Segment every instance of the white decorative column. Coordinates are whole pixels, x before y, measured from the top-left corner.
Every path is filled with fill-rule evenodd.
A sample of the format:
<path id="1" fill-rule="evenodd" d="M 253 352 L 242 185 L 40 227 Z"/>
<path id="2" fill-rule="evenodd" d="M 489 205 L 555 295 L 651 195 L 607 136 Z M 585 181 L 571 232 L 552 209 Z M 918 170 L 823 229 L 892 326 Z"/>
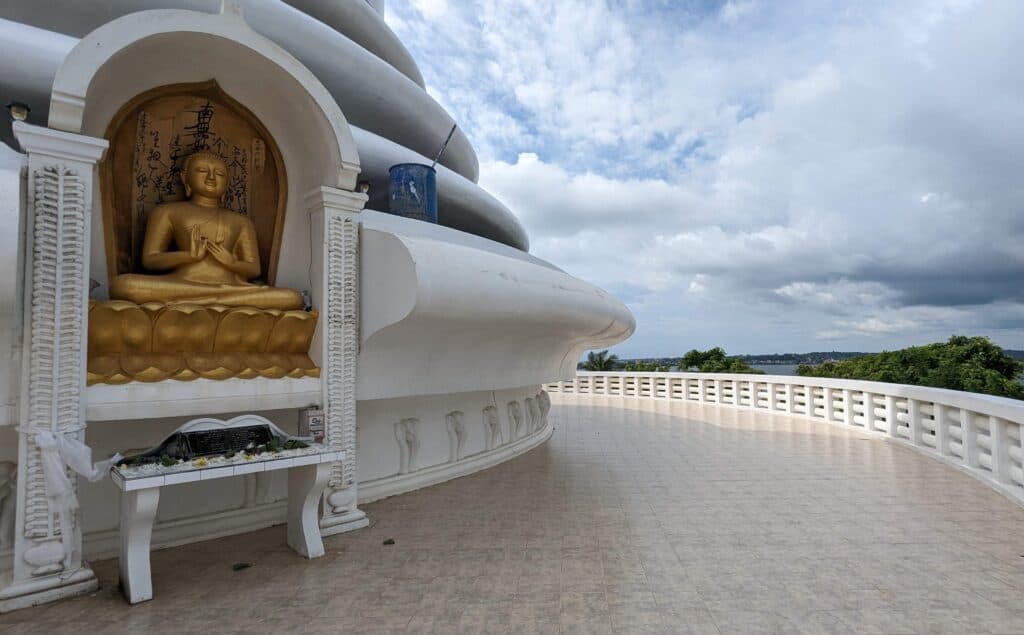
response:
<path id="1" fill-rule="evenodd" d="M 28 157 L 28 198 L 26 218 L 24 329 L 21 388 L 19 398 L 19 448 L 14 562 L 12 583 L 0 591 L 0 611 L 13 610 L 97 589 L 96 576 L 81 557 L 80 513 L 73 499 L 77 491 L 77 475 L 67 471 L 73 488 L 70 496 L 58 497 L 45 477 L 37 436 L 42 430 L 85 441 L 85 383 L 90 231 L 95 165 L 106 149 L 108 141 L 16 122 L 12 129 Z"/>
<path id="2" fill-rule="evenodd" d="M 320 309 L 320 330 L 313 347 L 319 352 L 322 383 L 322 403 L 326 416 L 325 442 L 333 448 L 344 452 L 346 459 L 333 465 L 323 501 L 320 523 L 322 535 L 331 535 L 368 526 L 366 515 L 357 508 L 356 465 L 356 371 L 359 348 L 358 261 L 360 213 L 367 199 L 366 195 L 329 187 L 321 187 L 307 195 L 306 202 L 314 235 L 321 237 L 315 244 L 322 245 L 322 257 L 313 259 L 313 285 L 314 305 Z"/>

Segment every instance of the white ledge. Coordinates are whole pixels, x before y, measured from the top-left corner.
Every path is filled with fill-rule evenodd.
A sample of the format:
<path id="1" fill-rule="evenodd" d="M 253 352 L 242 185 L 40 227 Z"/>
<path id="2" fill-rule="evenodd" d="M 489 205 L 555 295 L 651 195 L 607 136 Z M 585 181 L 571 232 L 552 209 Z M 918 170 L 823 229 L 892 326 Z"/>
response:
<path id="1" fill-rule="evenodd" d="M 357 397 L 361 400 L 513 388 L 574 376 L 577 360 L 585 349 L 610 346 L 628 337 L 636 326 L 631 312 L 614 297 L 535 258 L 479 238 L 468 239 L 462 232 L 432 225 L 430 233 L 421 232 L 424 223 L 392 217 L 390 224 L 367 223 L 363 228 L 361 258 L 361 327 L 362 345 L 359 358 Z"/>
<path id="2" fill-rule="evenodd" d="M 131 382 L 121 385 L 93 385 L 86 389 L 86 420 L 94 421 L 130 420 L 236 412 L 256 412 L 318 405 L 321 401 L 321 379 L 308 377 L 295 379 L 291 378 L 270 379 L 266 378 L 213 380 L 201 379 L 186 382 L 171 380 L 154 383 Z"/>
<path id="3" fill-rule="evenodd" d="M 788 385 L 805 387 L 828 388 L 838 390 L 844 389 L 881 395 L 891 395 L 895 397 L 942 403 L 950 407 L 961 408 L 993 415 L 1024 424 L 1024 401 L 1008 398 L 948 389 L 870 381 L 797 376 L 683 372 L 662 373 L 656 372 L 598 372 L 580 371 L 576 375 L 581 378 L 593 377 L 651 379 L 686 379 L 690 380 L 751 382 L 784 386 Z"/>

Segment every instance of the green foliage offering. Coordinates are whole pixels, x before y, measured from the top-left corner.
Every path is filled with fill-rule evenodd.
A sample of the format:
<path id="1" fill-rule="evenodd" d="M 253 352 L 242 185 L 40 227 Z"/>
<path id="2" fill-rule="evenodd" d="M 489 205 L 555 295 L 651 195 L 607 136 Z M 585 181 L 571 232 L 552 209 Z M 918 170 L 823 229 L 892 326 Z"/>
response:
<path id="1" fill-rule="evenodd" d="M 816 366 L 800 365 L 796 374 L 804 376 L 856 379 L 944 388 L 1020 399 L 1024 399 L 1024 387 L 1017 381 L 1024 369 L 1024 363 L 1010 357 L 986 337 L 953 336 L 946 342 L 872 354 L 838 362 L 827 362 Z"/>
<path id="2" fill-rule="evenodd" d="M 589 352 L 587 356 L 587 360 L 580 365 L 580 369 L 591 371 L 613 371 L 618 369 L 619 365 L 619 361 L 617 356 L 609 353 L 606 349 L 598 352 Z"/>
<path id="3" fill-rule="evenodd" d="M 622 370 L 632 372 L 669 372 L 670 368 L 668 365 L 658 364 L 650 362 L 638 361 L 628 361 L 623 364 Z"/>
<path id="4" fill-rule="evenodd" d="M 165 454 L 160 457 L 160 462 L 163 467 L 171 467 L 178 464 L 178 460 L 169 456 Z"/>
<path id="5" fill-rule="evenodd" d="M 684 372 L 693 369 L 699 372 L 710 373 L 760 374 L 764 372 L 753 368 L 737 357 L 729 357 L 721 347 L 716 347 L 705 351 L 701 351 L 694 349 L 686 353 L 680 360 L 679 369 Z"/>

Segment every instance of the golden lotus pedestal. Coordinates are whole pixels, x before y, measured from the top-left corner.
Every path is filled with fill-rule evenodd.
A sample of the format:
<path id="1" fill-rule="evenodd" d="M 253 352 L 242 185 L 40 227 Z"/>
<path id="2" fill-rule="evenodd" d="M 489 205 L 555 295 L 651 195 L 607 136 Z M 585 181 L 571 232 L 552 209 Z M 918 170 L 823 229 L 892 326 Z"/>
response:
<path id="1" fill-rule="evenodd" d="M 308 355 L 319 313 L 299 310 L 278 310 L 212 305 L 148 303 L 143 304 L 115 301 L 89 301 L 87 384 L 123 384 L 131 381 L 154 382 L 170 379 L 185 381 L 201 378 L 213 379 L 244 378 L 319 377 L 320 371 Z"/>

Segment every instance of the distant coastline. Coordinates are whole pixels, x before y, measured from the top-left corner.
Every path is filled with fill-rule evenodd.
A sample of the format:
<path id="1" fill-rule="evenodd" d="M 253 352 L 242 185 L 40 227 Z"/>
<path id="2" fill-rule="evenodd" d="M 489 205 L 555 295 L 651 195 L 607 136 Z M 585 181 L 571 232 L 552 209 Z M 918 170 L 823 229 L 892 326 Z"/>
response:
<path id="1" fill-rule="evenodd" d="M 753 355 L 749 354 L 732 356 L 767 374 L 774 375 L 795 375 L 797 367 L 802 364 L 815 365 L 832 361 L 839 361 L 869 354 L 868 352 L 840 351 L 820 351 L 804 353 L 777 353 Z M 680 357 L 671 357 L 621 359 L 623 363 L 635 362 L 662 365 L 675 369 Z M 1024 360 L 1024 350 L 1004 349 L 1005 354 L 1015 359 Z"/>
<path id="2" fill-rule="evenodd" d="M 749 364 L 754 368 L 763 372 L 768 375 L 795 376 L 799 364 L 768 363 L 770 364 Z"/>

